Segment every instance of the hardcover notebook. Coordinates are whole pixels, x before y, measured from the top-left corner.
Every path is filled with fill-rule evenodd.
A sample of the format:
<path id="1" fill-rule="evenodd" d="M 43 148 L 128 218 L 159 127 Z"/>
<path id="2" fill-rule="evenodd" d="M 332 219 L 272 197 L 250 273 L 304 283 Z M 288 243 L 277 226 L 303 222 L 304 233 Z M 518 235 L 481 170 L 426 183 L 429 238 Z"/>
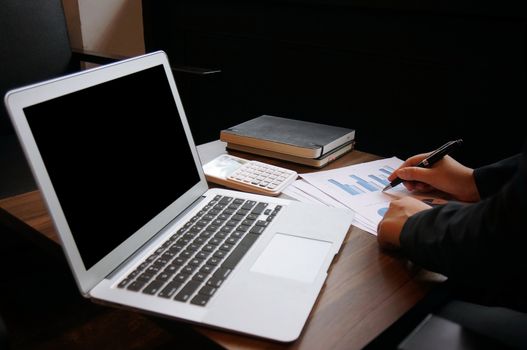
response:
<path id="1" fill-rule="evenodd" d="M 350 226 L 353 214 L 346 210 L 308 205 L 292 201 L 221 189 L 209 190 L 166 55 L 162 52 L 156 52 L 12 91 L 5 98 L 7 108 L 56 228 L 66 257 L 81 293 L 95 301 L 196 323 L 283 341 L 292 341 L 298 337 L 324 283 L 328 269 Z"/>
<path id="2" fill-rule="evenodd" d="M 220 140 L 232 144 L 236 144 L 306 158 L 318 158 L 331 151 L 355 139 L 355 130 L 346 128 L 267 115 L 263 115 L 258 117 L 221 131 L 220 136 Z"/>
<path id="3" fill-rule="evenodd" d="M 319 168 L 320 168 L 339 158 L 345 154 L 353 150 L 354 146 L 354 141 L 352 141 L 342 145 L 335 149 L 317 158 L 308 158 L 289 155 L 288 154 L 270 151 L 264 149 L 252 147 L 231 143 L 227 143 L 227 149 L 232 150 L 245 152 L 278 159 Z"/>

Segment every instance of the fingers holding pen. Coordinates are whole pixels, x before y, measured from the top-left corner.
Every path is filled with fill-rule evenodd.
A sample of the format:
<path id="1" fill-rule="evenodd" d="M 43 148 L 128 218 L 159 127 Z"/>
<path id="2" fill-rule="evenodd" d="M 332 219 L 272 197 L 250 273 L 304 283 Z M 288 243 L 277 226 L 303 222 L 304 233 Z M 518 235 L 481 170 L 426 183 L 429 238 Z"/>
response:
<path id="1" fill-rule="evenodd" d="M 433 189 L 428 184 L 432 175 L 430 173 L 430 169 L 426 168 L 418 167 L 415 166 L 418 164 L 430 154 L 428 153 L 424 153 L 422 154 L 416 155 L 409 158 L 387 178 L 389 181 L 393 181 L 394 179 L 399 178 L 404 181 L 403 183 L 406 188 L 410 191 L 418 191 L 427 192 Z"/>
<path id="2" fill-rule="evenodd" d="M 394 172 L 399 178 L 403 180 L 403 185 L 410 191 L 428 192 L 434 189 L 429 183 L 433 183 L 434 172 L 430 170 L 432 169 L 409 166 L 410 167 L 401 168 Z"/>
<path id="3" fill-rule="evenodd" d="M 395 180 L 398 176 L 398 171 L 401 169 L 409 167 L 413 167 L 420 163 L 421 161 L 427 157 L 430 153 L 423 153 L 421 154 L 415 155 L 409 158 L 402 163 L 388 178 L 389 182 Z"/>
<path id="4" fill-rule="evenodd" d="M 446 193 L 461 201 L 475 202 L 479 200 L 479 195 L 473 174 L 474 170 L 459 163 L 447 154 L 463 141 L 461 140 L 455 140 L 447 143 L 431 153 L 425 153 L 413 156 L 409 158 L 387 178 L 391 184 L 385 188 L 387 189 L 396 185 L 402 182 L 407 189 L 411 191 L 415 191 L 426 192 L 435 189 Z"/>

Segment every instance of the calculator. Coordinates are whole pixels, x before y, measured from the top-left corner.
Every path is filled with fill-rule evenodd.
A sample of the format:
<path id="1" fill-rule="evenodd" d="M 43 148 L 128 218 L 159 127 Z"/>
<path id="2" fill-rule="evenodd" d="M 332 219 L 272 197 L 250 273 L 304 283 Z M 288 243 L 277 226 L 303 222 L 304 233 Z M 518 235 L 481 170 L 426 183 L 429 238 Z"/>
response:
<path id="1" fill-rule="evenodd" d="M 208 181 L 222 185 L 233 189 L 260 194 L 275 196 L 279 195 L 285 187 L 286 187 L 297 178 L 297 173 L 291 170 L 257 161 L 252 161 L 226 154 L 223 154 L 203 166 L 205 175 Z"/>

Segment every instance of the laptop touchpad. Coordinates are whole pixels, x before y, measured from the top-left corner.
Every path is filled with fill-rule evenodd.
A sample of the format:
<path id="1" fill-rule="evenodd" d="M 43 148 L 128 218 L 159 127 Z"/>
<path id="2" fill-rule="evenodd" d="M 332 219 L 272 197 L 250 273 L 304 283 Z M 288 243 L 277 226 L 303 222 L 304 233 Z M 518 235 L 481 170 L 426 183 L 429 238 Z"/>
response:
<path id="1" fill-rule="evenodd" d="M 285 234 L 277 233 L 274 236 L 255 262 L 250 271 L 294 280 L 306 283 L 312 283 L 316 277 L 331 247 L 331 242 L 322 241 Z"/>

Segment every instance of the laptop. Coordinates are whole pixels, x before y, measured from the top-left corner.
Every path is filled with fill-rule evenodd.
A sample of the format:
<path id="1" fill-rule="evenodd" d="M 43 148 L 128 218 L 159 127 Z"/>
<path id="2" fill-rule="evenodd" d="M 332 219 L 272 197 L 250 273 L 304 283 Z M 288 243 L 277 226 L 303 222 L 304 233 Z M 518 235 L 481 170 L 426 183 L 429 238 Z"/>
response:
<path id="1" fill-rule="evenodd" d="M 327 271 L 340 248 L 353 218 L 351 211 L 305 204 L 289 200 L 208 187 L 167 57 L 164 52 L 155 52 L 11 91 L 4 97 L 7 108 L 57 231 L 66 257 L 82 295 L 96 302 L 128 308 L 201 325 L 287 342 L 298 338 L 327 276 Z"/>

